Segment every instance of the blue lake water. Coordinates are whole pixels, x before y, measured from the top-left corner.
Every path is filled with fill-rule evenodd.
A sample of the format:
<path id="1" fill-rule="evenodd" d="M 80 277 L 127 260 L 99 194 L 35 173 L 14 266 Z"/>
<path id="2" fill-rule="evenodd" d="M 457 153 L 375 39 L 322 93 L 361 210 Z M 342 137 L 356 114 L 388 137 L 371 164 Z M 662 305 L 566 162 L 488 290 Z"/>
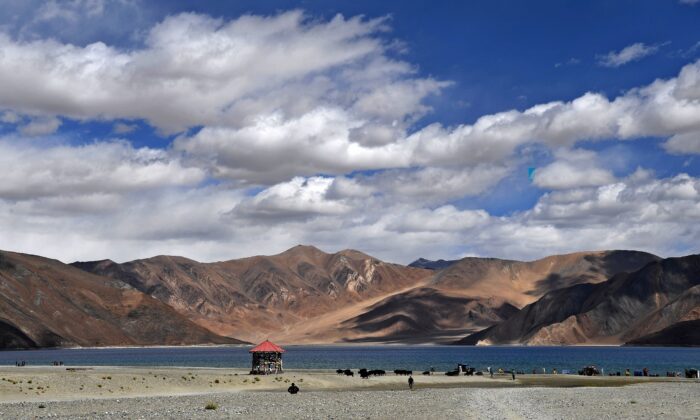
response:
<path id="1" fill-rule="evenodd" d="M 451 370 L 460 362 L 483 370 L 488 366 L 507 369 L 513 368 L 529 372 L 533 369 L 568 369 L 574 371 L 591 364 L 604 368 L 605 372 L 622 371 L 626 368 L 637 370 L 647 367 L 653 372 L 662 373 L 700 367 L 700 348 L 612 347 L 527 347 L 505 346 L 480 347 L 440 346 L 291 346 L 285 347 L 284 364 L 287 368 L 327 369 L 348 368 L 355 369 L 360 368 L 393 370 L 399 368 L 420 371 L 433 367 L 439 371 Z M 0 365 L 13 365 L 17 361 L 25 361 L 32 365 L 50 365 L 54 360 L 63 362 L 68 365 L 149 366 L 165 366 L 250 368 L 249 347 L 169 347 L 164 348 L 47 349 L 43 350 L 0 351 Z"/>

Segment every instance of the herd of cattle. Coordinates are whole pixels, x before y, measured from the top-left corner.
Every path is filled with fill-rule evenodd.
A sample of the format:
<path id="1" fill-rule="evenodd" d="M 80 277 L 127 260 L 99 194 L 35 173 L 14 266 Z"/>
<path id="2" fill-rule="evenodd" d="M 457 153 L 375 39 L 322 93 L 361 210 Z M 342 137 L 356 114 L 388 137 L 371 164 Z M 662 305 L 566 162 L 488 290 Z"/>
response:
<path id="1" fill-rule="evenodd" d="M 456 376 L 462 373 L 469 376 L 474 375 L 481 375 L 481 372 L 476 372 L 475 368 L 460 364 L 457 369 L 444 373 L 448 376 Z M 383 370 L 370 370 L 363 368 L 357 372 L 360 377 L 366 379 L 372 376 L 384 376 L 387 372 Z M 396 376 L 403 375 L 408 376 L 413 375 L 413 370 L 397 369 L 393 371 Z M 354 377 L 354 372 L 349 369 L 337 369 L 336 372 L 338 375 L 342 375 Z M 431 367 L 431 370 L 427 370 L 421 373 L 424 375 L 431 375 L 435 372 Z"/>
<path id="2" fill-rule="evenodd" d="M 358 374 L 361 378 L 366 379 L 372 376 L 384 376 L 387 372 L 384 370 L 367 370 L 366 368 L 358 369 Z M 336 372 L 339 375 L 354 376 L 354 372 L 349 369 L 337 369 Z M 393 371 L 397 375 L 412 375 L 412 371 L 408 370 L 397 369 Z"/>
<path id="3" fill-rule="evenodd" d="M 468 376 L 476 375 L 482 377 L 483 373 L 470 366 L 458 364 L 457 368 L 452 371 L 444 372 L 448 376 L 458 376 L 461 374 Z M 358 375 L 365 380 L 371 376 L 385 376 L 386 370 L 370 370 L 363 368 L 358 370 Z M 592 376 L 601 375 L 596 366 L 587 366 L 578 372 L 579 375 Z M 685 369 L 685 378 L 700 378 L 700 372 L 696 369 Z M 337 369 L 336 374 L 341 375 L 350 376 L 354 377 L 354 372 L 349 369 Z M 397 369 L 393 371 L 395 375 L 404 375 L 408 376 L 413 374 L 413 370 Z M 660 376 L 650 374 L 646 368 L 643 371 L 635 372 L 634 376 Z M 682 373 L 671 372 L 667 372 L 666 376 L 673 377 L 680 377 Z M 434 373 L 433 369 L 421 373 L 424 375 L 430 375 Z M 624 376 L 630 376 L 629 369 Z M 505 372 L 499 369 L 499 375 Z M 610 373 L 609 376 L 615 376 L 615 373 Z M 517 374 L 524 374 L 518 370 Z M 620 372 L 617 372 L 617 376 L 621 376 Z M 510 371 L 506 371 L 505 373 L 510 373 Z M 533 374 L 537 372 L 533 371 Z"/>

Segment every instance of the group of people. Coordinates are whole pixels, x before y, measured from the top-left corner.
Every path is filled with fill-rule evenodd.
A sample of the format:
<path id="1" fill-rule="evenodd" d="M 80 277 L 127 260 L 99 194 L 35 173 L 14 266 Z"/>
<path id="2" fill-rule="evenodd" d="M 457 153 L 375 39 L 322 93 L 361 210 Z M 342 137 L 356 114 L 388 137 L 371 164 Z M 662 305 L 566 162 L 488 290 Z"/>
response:
<path id="1" fill-rule="evenodd" d="M 28 362 L 24 361 L 16 361 L 15 364 L 16 367 L 23 367 L 28 365 Z M 64 362 L 62 361 L 52 361 L 52 366 L 64 366 Z"/>
<path id="2" fill-rule="evenodd" d="M 494 375 L 494 370 L 489 366 L 488 368 L 487 366 L 487 371 L 492 379 Z M 516 373 L 515 369 L 511 369 L 512 380 L 515 380 L 516 378 Z M 504 372 L 502 368 L 499 368 L 498 371 L 499 374 L 503 374 Z"/>

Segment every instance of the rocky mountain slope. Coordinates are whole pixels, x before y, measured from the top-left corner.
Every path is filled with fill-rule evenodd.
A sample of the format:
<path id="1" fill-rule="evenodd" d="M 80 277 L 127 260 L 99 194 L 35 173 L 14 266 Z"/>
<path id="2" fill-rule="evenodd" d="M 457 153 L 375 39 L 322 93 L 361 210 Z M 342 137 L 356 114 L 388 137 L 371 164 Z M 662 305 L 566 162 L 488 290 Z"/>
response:
<path id="1" fill-rule="evenodd" d="M 653 261 L 636 271 L 617 274 L 605 282 L 576 284 L 549 292 L 508 319 L 494 326 L 463 338 L 457 344 L 590 344 L 614 344 L 650 342 L 654 340 L 668 340 L 668 332 L 684 330 L 689 326 L 683 322 L 700 320 L 700 254 L 691 256 Z"/>
<path id="2" fill-rule="evenodd" d="M 36 256 L 0 251 L 0 348 L 23 348 L 67 346 L 158 345 L 242 343 L 236 339 L 220 336 L 195 324 L 163 302 L 139 291 L 120 281 L 94 275 L 54 260 Z"/>
<path id="3" fill-rule="evenodd" d="M 433 273 L 427 270 L 386 263 L 357 251 L 347 250 L 332 254 L 327 254 L 312 246 L 297 246 L 277 255 L 253 257 L 214 263 L 201 263 L 183 258 L 162 256 L 120 264 L 109 261 L 75 263 L 76 268 L 123 281 L 171 306 L 181 314 L 218 334 L 233 335 L 254 341 L 296 330 L 299 325 L 314 319 L 323 318 L 338 310 L 420 284 Z M 315 335 L 322 342 L 341 340 L 332 326 L 328 331 L 322 331 Z M 291 335 L 289 341 L 303 341 L 303 337 Z"/>
<path id="4" fill-rule="evenodd" d="M 108 260 L 73 264 L 81 269 L 122 281 L 164 302 L 194 322 L 219 334 L 255 341 L 271 337 L 286 343 L 374 342 L 449 342 L 507 319 L 520 307 L 534 301 L 552 288 L 587 281 L 602 281 L 616 272 L 636 269 L 657 257 L 642 252 L 624 251 L 581 253 L 550 257 L 532 262 L 509 261 L 489 258 L 465 258 L 437 271 L 386 263 L 358 251 L 346 250 L 331 255 L 310 246 L 298 246 L 278 255 L 254 257 L 214 263 L 201 263 L 180 257 L 157 257 L 119 264 Z"/>
<path id="5" fill-rule="evenodd" d="M 443 270 L 436 273 L 430 284 L 443 290 L 452 290 L 483 297 L 498 296 L 520 307 L 533 302 L 547 292 L 581 283 L 596 283 L 604 281 L 617 273 L 635 271 L 650 262 L 658 260 L 657 256 L 648 253 L 636 251 L 602 251 L 598 252 L 582 252 L 550 256 L 537 260 L 525 262 L 492 258 L 481 258 L 469 257 L 458 261 Z"/>

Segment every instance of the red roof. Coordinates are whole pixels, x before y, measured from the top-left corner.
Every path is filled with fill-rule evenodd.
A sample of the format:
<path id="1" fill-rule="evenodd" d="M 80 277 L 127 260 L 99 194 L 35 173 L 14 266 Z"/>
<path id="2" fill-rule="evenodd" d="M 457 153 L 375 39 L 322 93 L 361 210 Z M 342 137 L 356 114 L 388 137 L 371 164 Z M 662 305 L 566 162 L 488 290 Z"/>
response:
<path id="1" fill-rule="evenodd" d="M 250 350 L 249 351 L 250 353 L 259 352 L 277 352 L 282 353 L 286 351 L 282 348 L 276 345 L 268 340 L 266 340 Z"/>

